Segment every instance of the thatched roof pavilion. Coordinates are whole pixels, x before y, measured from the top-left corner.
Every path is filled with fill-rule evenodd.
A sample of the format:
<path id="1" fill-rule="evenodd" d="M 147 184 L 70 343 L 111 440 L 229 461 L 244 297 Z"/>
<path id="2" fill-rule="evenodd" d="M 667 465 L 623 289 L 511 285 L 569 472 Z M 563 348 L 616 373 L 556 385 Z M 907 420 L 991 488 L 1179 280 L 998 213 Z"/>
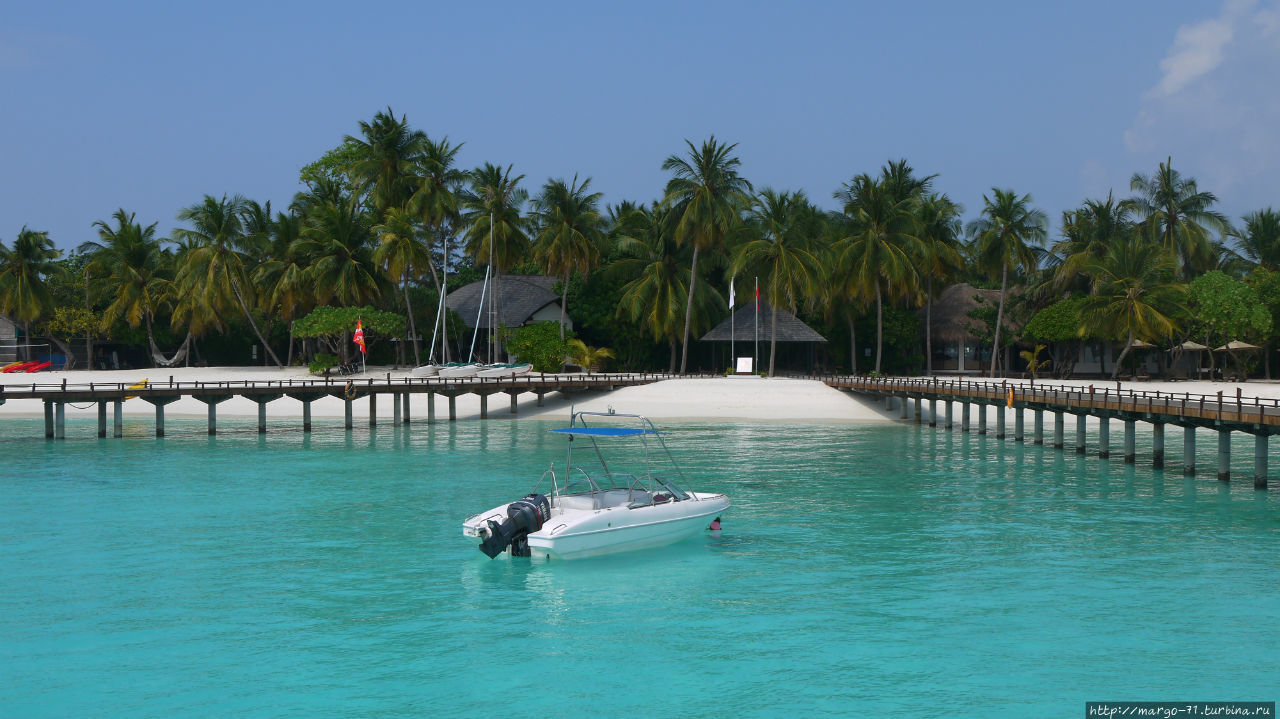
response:
<path id="1" fill-rule="evenodd" d="M 756 338 L 756 310 L 753 302 L 739 308 L 728 318 L 699 339 L 702 341 L 719 341 L 730 342 L 732 334 L 738 341 L 749 341 Z M 778 318 L 777 326 L 778 334 L 777 342 L 802 342 L 825 343 L 826 339 L 795 316 L 785 310 L 776 310 Z M 772 340 L 771 329 L 773 308 L 762 302 L 758 328 L 758 338 L 762 343 Z"/>
<path id="2" fill-rule="evenodd" d="M 979 306 L 979 296 L 993 308 L 999 305 L 1000 291 L 996 289 L 978 289 L 967 283 L 960 283 L 947 287 L 932 303 L 930 328 L 934 342 L 957 344 L 977 340 L 969 331 L 969 326 L 979 322 L 968 315 Z M 1002 322 L 1004 332 L 1015 331 L 1007 310 Z M 918 309 L 919 318 L 924 319 L 925 308 Z"/>
<path id="3" fill-rule="evenodd" d="M 519 327 L 527 323 L 545 320 L 558 321 L 560 313 L 560 296 L 552 289 L 559 280 L 553 277 L 529 275 L 503 275 L 497 283 L 498 298 L 497 307 L 500 316 L 496 318 L 496 324 L 511 327 Z M 476 329 L 477 321 L 480 329 L 490 329 L 489 295 L 495 291 L 492 278 L 486 291 L 483 281 L 474 282 L 450 292 L 447 301 L 448 308 L 458 313 L 468 328 Z M 567 328 L 573 328 L 572 322 L 566 315 L 565 322 Z M 482 290 L 484 294 L 484 311 L 480 307 Z"/>

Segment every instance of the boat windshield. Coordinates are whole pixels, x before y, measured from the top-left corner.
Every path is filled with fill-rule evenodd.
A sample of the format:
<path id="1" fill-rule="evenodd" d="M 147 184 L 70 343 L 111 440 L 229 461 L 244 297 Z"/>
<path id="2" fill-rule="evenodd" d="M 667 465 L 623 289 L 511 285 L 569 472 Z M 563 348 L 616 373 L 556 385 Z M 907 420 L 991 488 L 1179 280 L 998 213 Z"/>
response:
<path id="1" fill-rule="evenodd" d="M 624 489 L 631 501 L 648 502 L 682 501 L 692 497 L 682 489 L 683 477 L 660 434 L 648 419 L 637 415 L 625 415 L 588 412 L 575 412 L 569 427 L 549 430 L 554 433 L 568 435 L 569 443 L 566 474 L 562 482 L 555 482 L 556 494 L 567 496 L 615 492 Z"/>

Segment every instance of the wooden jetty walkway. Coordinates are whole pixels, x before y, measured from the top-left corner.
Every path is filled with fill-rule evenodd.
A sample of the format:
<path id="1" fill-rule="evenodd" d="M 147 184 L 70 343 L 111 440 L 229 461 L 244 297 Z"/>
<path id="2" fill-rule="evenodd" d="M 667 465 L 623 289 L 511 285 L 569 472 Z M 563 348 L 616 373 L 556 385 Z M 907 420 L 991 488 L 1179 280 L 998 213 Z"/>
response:
<path id="1" fill-rule="evenodd" d="M 208 434 L 216 434 L 216 405 L 234 397 L 246 398 L 258 404 L 258 432 L 265 433 L 268 403 L 286 397 L 302 402 L 304 432 L 312 430 L 311 403 L 325 397 L 337 397 L 345 402 L 345 428 L 353 428 L 353 402 L 367 397 L 370 427 L 377 424 L 377 398 L 387 395 L 392 403 L 394 424 L 410 422 L 410 395 L 427 395 L 429 420 L 435 420 L 435 396 L 447 397 L 449 421 L 456 420 L 456 397 L 472 393 L 480 397 L 480 417 L 488 418 L 488 397 L 501 392 L 510 395 L 510 413 L 517 413 L 517 396 L 526 393 L 536 393 L 538 407 L 548 392 L 607 391 L 621 387 L 648 384 L 676 376 L 663 373 L 626 373 L 618 374 L 532 374 L 503 378 L 391 378 L 338 378 L 256 381 L 174 382 L 149 382 L 145 388 L 123 383 L 75 383 L 0 385 L 0 406 L 8 400 L 43 400 L 46 438 L 65 439 L 65 406 L 74 403 L 97 403 L 97 437 L 106 437 L 108 404 L 113 408 L 113 437 L 122 437 L 122 402 L 134 396 L 155 406 L 156 437 L 164 437 L 164 406 L 188 396 L 207 404 Z"/>
<path id="2" fill-rule="evenodd" d="M 904 420 L 923 421 L 923 402 L 928 402 L 928 425 L 955 429 L 953 406 L 960 405 L 960 430 L 968 433 L 972 427 L 971 413 L 977 412 L 977 433 L 988 434 L 986 407 L 995 407 L 995 438 L 1004 439 L 1007 433 L 1006 409 L 1014 414 L 1014 441 L 1025 442 L 1024 413 L 1033 412 L 1033 444 L 1045 444 L 1044 412 L 1053 413 L 1052 446 L 1063 450 L 1065 415 L 1076 416 L 1074 452 L 1086 453 L 1086 421 L 1091 418 L 1098 422 L 1098 457 L 1110 457 L 1110 420 L 1123 421 L 1123 458 L 1126 463 L 1135 463 L 1135 424 L 1140 421 L 1152 425 L 1152 467 L 1164 467 L 1165 424 L 1183 427 L 1183 474 L 1195 475 L 1196 428 L 1218 432 L 1217 477 L 1224 482 L 1230 479 L 1231 432 L 1249 433 L 1255 437 L 1254 466 L 1254 487 L 1267 488 L 1269 435 L 1280 433 L 1280 400 L 1244 396 L 1241 388 L 1230 394 L 1174 393 L 1113 388 L 1103 385 L 1076 386 L 1045 384 L 1026 385 L 994 380 L 984 381 L 936 378 L 879 378 L 830 376 L 819 378 L 829 386 L 881 399 L 890 411 L 897 400 Z M 945 406 L 941 417 L 936 409 L 939 401 Z"/>

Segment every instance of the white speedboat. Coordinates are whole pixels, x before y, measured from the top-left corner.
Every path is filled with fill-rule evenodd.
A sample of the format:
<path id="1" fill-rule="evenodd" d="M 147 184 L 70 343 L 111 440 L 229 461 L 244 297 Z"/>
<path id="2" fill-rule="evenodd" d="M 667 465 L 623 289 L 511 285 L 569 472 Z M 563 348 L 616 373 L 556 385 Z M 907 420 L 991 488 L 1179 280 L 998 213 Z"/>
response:
<path id="1" fill-rule="evenodd" d="M 479 369 L 475 376 L 483 378 L 499 378 L 512 377 L 530 372 L 532 369 L 532 365 L 527 363 L 521 364 L 499 364 L 487 365 Z"/>
<path id="2" fill-rule="evenodd" d="M 549 431 L 569 436 L 569 446 L 565 472 L 558 476 L 554 466 L 545 472 L 531 493 L 520 499 L 467 518 L 463 523 L 463 535 L 480 540 L 479 548 L 492 559 L 508 549 L 513 556 L 578 558 L 664 546 L 700 533 L 731 506 L 725 494 L 688 491 L 682 488 L 683 478 L 662 437 L 647 418 L 637 415 L 589 412 L 575 412 L 568 427 Z M 622 442 L 632 446 L 606 452 L 607 445 Z M 578 445 L 579 458 L 575 460 L 574 447 Z"/>
<path id="3" fill-rule="evenodd" d="M 475 376 L 481 367 L 478 363 L 451 363 L 442 365 L 438 369 L 438 376 L 442 378 L 462 378 Z"/>
<path id="4" fill-rule="evenodd" d="M 439 365 L 432 363 L 416 367 L 409 373 L 413 377 L 431 377 L 435 376 L 439 373 L 440 367 Z"/>

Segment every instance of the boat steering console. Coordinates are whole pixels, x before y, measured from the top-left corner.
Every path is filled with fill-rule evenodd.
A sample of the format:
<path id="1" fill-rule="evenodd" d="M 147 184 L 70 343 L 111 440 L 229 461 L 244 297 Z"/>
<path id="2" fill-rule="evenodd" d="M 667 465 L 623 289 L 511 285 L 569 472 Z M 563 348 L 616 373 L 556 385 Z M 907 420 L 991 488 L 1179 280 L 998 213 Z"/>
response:
<path id="1" fill-rule="evenodd" d="M 500 523 L 490 520 L 478 530 L 483 541 L 478 546 L 489 558 L 494 558 L 510 546 L 512 556 L 527 557 L 531 555 L 527 537 L 529 533 L 538 531 L 550 516 L 550 503 L 547 497 L 541 494 L 533 493 L 511 503 L 507 509 L 507 519 Z"/>

